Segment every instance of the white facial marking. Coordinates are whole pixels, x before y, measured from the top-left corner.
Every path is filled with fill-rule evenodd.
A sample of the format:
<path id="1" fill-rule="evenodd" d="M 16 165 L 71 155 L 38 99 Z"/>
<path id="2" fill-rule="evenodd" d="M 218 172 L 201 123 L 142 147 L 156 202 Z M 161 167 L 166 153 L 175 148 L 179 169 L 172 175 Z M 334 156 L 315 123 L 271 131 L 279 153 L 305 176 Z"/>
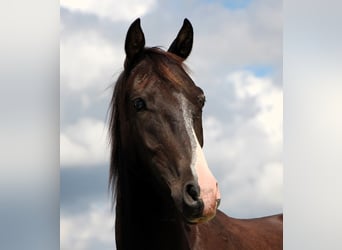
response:
<path id="1" fill-rule="evenodd" d="M 185 123 L 186 130 L 189 137 L 192 151 L 191 163 L 190 165 L 193 176 L 195 180 L 198 184 L 200 188 L 200 197 L 203 201 L 204 205 L 203 217 L 209 219 L 213 217 L 216 213 L 217 201 L 220 197 L 219 191 L 217 186 L 217 182 L 210 170 L 207 163 L 201 146 L 200 145 L 195 132 L 193 126 L 192 118 L 187 109 L 186 103 L 186 99 L 181 95 L 180 96 L 181 106 Z"/>
<path id="2" fill-rule="evenodd" d="M 193 129 L 193 126 L 192 119 L 187 109 L 186 104 L 186 100 L 181 94 L 180 96 L 181 104 L 181 108 L 182 110 L 185 123 L 186 130 L 188 135 L 190 139 L 190 141 L 192 152 L 191 162 L 190 167 L 193 175 L 195 179 L 195 181 L 198 181 L 198 178 L 196 168 L 195 166 L 196 162 L 196 150 L 198 142 L 197 137 Z"/>

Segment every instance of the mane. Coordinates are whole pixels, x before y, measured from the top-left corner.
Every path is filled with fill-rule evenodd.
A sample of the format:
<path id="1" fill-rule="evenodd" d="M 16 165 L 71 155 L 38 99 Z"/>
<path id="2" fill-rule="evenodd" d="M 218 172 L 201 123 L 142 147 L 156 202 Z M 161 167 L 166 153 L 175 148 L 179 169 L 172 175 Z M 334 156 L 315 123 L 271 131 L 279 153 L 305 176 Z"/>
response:
<path id="1" fill-rule="evenodd" d="M 127 80 L 131 72 L 136 65 L 143 60 L 149 58 L 150 62 L 154 64 L 154 68 L 161 78 L 166 78 L 175 82 L 182 83 L 178 81 L 174 81 L 175 75 L 168 69 L 167 65 L 170 63 L 177 64 L 183 70 L 186 72 L 188 71 L 187 67 L 183 64 L 183 59 L 169 52 L 164 51 L 157 47 L 153 47 L 151 48 L 145 48 L 142 54 L 136 60 L 135 64 L 130 66 L 125 64 L 124 70 L 119 76 L 115 84 L 113 95 L 110 103 L 109 114 L 109 139 L 111 150 L 110 160 L 109 181 L 108 188 L 111 194 L 112 200 L 112 205 L 113 207 L 120 192 L 120 176 L 123 177 L 124 165 L 124 159 L 122 159 L 122 142 L 120 136 L 121 131 L 120 126 L 120 116 L 122 107 L 127 89 Z"/>

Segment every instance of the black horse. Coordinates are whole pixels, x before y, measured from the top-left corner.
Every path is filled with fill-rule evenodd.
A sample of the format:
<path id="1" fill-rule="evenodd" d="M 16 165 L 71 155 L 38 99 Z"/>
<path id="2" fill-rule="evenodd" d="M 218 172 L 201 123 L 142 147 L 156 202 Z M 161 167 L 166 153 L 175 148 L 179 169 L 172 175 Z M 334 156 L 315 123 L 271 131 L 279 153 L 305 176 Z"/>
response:
<path id="1" fill-rule="evenodd" d="M 185 18 L 182 28 L 168 50 L 164 51 L 158 48 L 145 48 L 145 40 L 139 18 L 129 28 L 125 42 L 126 58 L 123 71 L 117 81 L 111 103 L 110 130 L 111 146 L 110 185 L 116 205 L 116 242 L 118 250 L 168 250 L 199 249 L 217 250 L 240 249 L 273 250 L 282 249 L 282 215 L 246 220 L 234 219 L 217 210 L 220 200 L 220 195 L 217 182 L 209 170 L 203 152 L 202 109 L 205 103 L 204 93 L 192 80 L 187 73 L 183 62 L 191 52 L 193 41 L 193 29 L 191 23 Z"/>

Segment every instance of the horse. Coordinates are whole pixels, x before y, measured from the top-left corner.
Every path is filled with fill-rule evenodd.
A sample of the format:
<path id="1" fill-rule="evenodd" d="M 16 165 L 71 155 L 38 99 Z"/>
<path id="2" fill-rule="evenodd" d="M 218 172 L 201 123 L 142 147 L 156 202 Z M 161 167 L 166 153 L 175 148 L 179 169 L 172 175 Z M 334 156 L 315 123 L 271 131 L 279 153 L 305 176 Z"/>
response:
<path id="1" fill-rule="evenodd" d="M 119 76 L 114 89 L 110 105 L 109 131 L 111 151 L 109 177 L 109 186 L 115 208 L 115 237 L 117 250 L 212 250 L 249 249 L 259 250 L 282 249 L 282 214 L 252 219 L 238 219 L 227 216 L 218 209 L 221 198 L 217 181 L 209 169 L 202 149 L 203 145 L 202 110 L 205 103 L 205 96 L 201 88 L 196 85 L 187 73 L 187 69 L 183 62 L 190 54 L 193 44 L 193 29 L 189 20 L 185 18 L 179 33 L 166 52 L 158 47 L 145 47 L 145 37 L 138 18 L 129 27 L 125 41 L 125 53 L 124 70 Z"/>

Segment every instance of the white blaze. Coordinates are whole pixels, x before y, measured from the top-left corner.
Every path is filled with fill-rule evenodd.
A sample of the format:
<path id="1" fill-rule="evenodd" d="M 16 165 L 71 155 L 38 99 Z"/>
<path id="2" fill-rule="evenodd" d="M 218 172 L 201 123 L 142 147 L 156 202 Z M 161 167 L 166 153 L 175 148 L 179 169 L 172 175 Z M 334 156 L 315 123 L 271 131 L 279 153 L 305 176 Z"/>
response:
<path id="1" fill-rule="evenodd" d="M 212 217 L 215 215 L 217 206 L 217 201 L 220 197 L 216 179 L 215 179 L 210 170 L 207 163 L 201 146 L 200 145 L 195 132 L 193 126 L 192 118 L 187 109 L 186 104 L 186 99 L 182 96 L 180 96 L 181 104 L 183 115 L 185 122 L 185 126 L 189 137 L 192 150 L 192 156 L 191 163 L 190 167 L 195 180 L 198 184 L 200 188 L 200 199 L 202 199 L 204 203 L 203 217 Z"/>

